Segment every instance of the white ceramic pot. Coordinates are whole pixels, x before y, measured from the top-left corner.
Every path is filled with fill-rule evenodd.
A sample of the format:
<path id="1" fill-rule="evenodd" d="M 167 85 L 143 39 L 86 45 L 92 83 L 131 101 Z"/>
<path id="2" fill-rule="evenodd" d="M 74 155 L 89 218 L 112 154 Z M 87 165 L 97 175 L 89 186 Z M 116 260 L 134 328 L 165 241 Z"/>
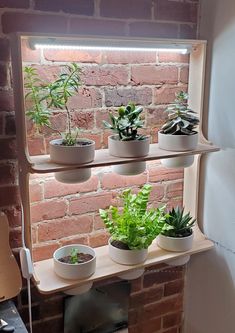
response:
<path id="1" fill-rule="evenodd" d="M 108 247 L 109 249 L 109 255 L 113 261 L 114 261 L 120 264 L 127 265 L 134 265 L 142 263 L 147 259 L 148 253 L 148 249 L 134 250 L 128 250 L 120 249 L 116 247 L 111 244 L 111 239 L 109 239 Z"/>
<path id="2" fill-rule="evenodd" d="M 72 245 L 67 245 L 60 248 L 55 251 L 53 255 L 54 269 L 55 273 L 59 276 L 65 279 L 69 279 L 73 280 L 78 279 L 83 279 L 87 278 L 92 275 L 95 271 L 96 267 L 96 255 L 94 249 L 90 247 L 85 245 L 75 244 L 70 244 Z M 90 254 L 94 257 L 92 259 L 86 262 L 77 264 L 72 264 L 64 263 L 58 260 L 59 259 L 61 258 L 69 255 L 72 249 L 78 249 L 78 251 L 82 253 Z"/>
<path id="3" fill-rule="evenodd" d="M 169 251 L 178 252 L 183 252 L 187 251 L 191 249 L 193 245 L 193 234 L 192 234 L 189 236 L 180 238 L 170 237 L 163 235 L 159 234 L 157 238 L 157 242 L 158 246 L 165 250 Z"/>
<path id="4" fill-rule="evenodd" d="M 138 278 L 142 276 L 145 270 L 144 268 L 138 268 L 140 269 L 135 269 L 128 272 L 123 273 L 117 276 L 121 279 L 128 280 L 133 280 Z"/>
<path id="5" fill-rule="evenodd" d="M 66 146 L 62 145 L 62 139 L 57 139 L 50 142 L 50 155 L 51 161 L 59 164 L 70 165 L 79 165 L 91 162 L 94 160 L 95 152 L 95 142 L 91 140 L 85 139 L 79 139 L 78 142 L 89 142 L 89 145 Z M 59 181 L 65 183 L 78 183 L 86 181 L 91 177 L 91 168 L 83 168 L 85 169 L 80 169 L 68 171 L 59 172 L 55 173 L 55 178 Z"/>
<path id="6" fill-rule="evenodd" d="M 187 151 L 196 149 L 198 142 L 198 133 L 192 134 L 194 135 L 180 135 L 164 134 L 160 132 L 158 134 L 158 145 L 160 149 L 162 149 L 170 151 Z M 194 155 L 189 155 L 191 156 L 183 156 L 167 159 L 162 159 L 161 162 L 165 167 L 172 168 L 182 168 L 188 167 L 193 164 L 194 159 Z"/>
<path id="7" fill-rule="evenodd" d="M 118 157 L 136 158 L 141 157 L 147 156 L 149 152 L 150 137 L 148 137 L 144 140 L 120 141 L 117 135 L 112 135 L 114 136 L 109 136 L 108 141 L 108 146 L 110 155 Z M 146 167 L 146 161 L 142 161 L 140 162 L 129 163 L 117 165 L 113 165 L 113 171 L 121 175 L 136 175 L 141 173 L 145 171 Z"/>

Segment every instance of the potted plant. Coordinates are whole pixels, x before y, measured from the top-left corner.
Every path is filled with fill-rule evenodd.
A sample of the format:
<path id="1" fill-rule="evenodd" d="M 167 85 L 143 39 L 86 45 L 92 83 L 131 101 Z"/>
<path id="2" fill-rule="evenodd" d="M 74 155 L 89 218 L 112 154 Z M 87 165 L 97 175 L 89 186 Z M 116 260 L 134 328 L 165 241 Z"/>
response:
<path id="1" fill-rule="evenodd" d="M 145 135 L 138 134 L 138 129 L 143 127 L 144 122 L 141 118 L 141 113 L 143 112 L 143 108 L 141 107 L 136 108 L 136 107 L 133 103 L 129 103 L 126 107 L 120 107 L 117 112 L 117 116 L 110 113 L 110 117 L 111 123 L 103 121 L 105 128 L 110 129 L 116 134 L 109 136 L 108 141 L 108 146 L 110 155 L 120 157 L 134 158 L 147 156 L 149 151 L 150 137 Z M 123 175 L 133 175 L 141 173 L 145 170 L 146 166 L 146 162 L 142 161 L 140 162 L 128 163 L 114 166 L 113 168 L 116 173 Z"/>
<path id="2" fill-rule="evenodd" d="M 46 84 L 39 79 L 36 69 L 32 67 L 25 67 L 24 71 L 25 75 L 25 87 L 27 90 L 27 94 L 25 96 L 25 100 L 30 99 L 32 105 L 26 114 L 35 125 L 38 132 L 44 127 L 50 128 L 54 132 L 59 134 L 62 138 L 53 140 L 50 143 L 50 157 L 52 161 L 61 164 L 65 164 L 78 165 L 88 163 L 94 160 L 95 148 L 95 142 L 91 140 L 79 138 L 79 132 L 77 128 L 72 128 L 71 110 L 69 109 L 68 104 L 69 98 L 77 93 L 80 82 L 80 69 L 76 62 L 65 66 L 65 71 L 59 75 L 59 78 L 54 81 Z M 82 182 L 89 179 L 91 175 L 91 168 L 76 170 L 55 173 L 55 177 L 59 182 L 70 183 Z M 53 127 L 50 122 L 51 108 L 66 110 L 66 130 L 64 133 Z"/>
<path id="3" fill-rule="evenodd" d="M 123 207 L 120 211 L 117 207 L 110 206 L 107 210 L 100 209 L 99 211 L 100 215 L 104 222 L 106 227 L 111 235 L 108 246 L 109 248 L 109 254 L 112 260 L 123 265 L 134 265 L 142 263 L 146 260 L 148 253 L 148 248 L 159 233 L 160 233 L 165 221 L 165 207 L 148 209 L 147 205 L 152 186 L 146 183 L 137 194 L 132 193 L 130 189 L 124 190 L 121 196 L 123 203 Z"/>
<path id="4" fill-rule="evenodd" d="M 157 242 L 159 247 L 168 251 L 180 252 L 187 251 L 191 249 L 193 244 L 193 230 L 192 228 L 197 220 L 193 219 L 189 212 L 186 214 L 184 214 L 184 208 L 176 207 L 169 211 L 169 213 L 165 217 L 165 224 L 162 229 L 161 232 L 157 238 Z"/>
<path id="5" fill-rule="evenodd" d="M 158 142 L 159 148 L 166 150 L 173 151 L 184 151 L 193 150 L 197 147 L 198 141 L 198 133 L 196 130 L 196 128 L 199 123 L 199 119 L 196 113 L 189 108 L 187 102 L 188 98 L 188 94 L 182 91 L 178 92 L 180 93 L 176 93 L 175 103 L 170 105 L 166 110 L 168 113 L 168 119 L 162 127 L 158 134 Z M 186 167 L 190 166 L 193 162 L 193 156 L 186 156 L 182 157 L 179 157 L 163 160 L 162 161 L 163 164 L 168 167 Z"/>
<path id="6" fill-rule="evenodd" d="M 95 272 L 96 266 L 96 255 L 94 249 L 90 247 L 85 245 L 75 244 L 70 244 L 72 245 L 67 245 L 59 248 L 53 253 L 54 270 L 57 275 L 65 279 L 72 279 L 70 280 L 83 279 L 87 278 Z"/>

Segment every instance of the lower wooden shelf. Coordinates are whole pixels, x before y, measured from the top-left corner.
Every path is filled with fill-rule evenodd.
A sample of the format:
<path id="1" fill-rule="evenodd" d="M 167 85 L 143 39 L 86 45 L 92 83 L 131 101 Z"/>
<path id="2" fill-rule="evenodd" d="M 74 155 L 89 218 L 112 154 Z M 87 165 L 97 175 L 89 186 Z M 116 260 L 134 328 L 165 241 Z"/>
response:
<path id="1" fill-rule="evenodd" d="M 96 272 L 92 276 L 87 279 L 81 280 L 66 280 L 59 277 L 54 273 L 53 266 L 53 259 L 45 260 L 33 263 L 35 272 L 34 277 L 39 292 L 46 294 L 62 291 L 74 288 L 89 282 L 101 280 L 110 277 L 118 275 L 125 272 L 129 272 L 137 268 L 146 267 L 161 263 L 166 263 L 186 255 L 190 255 L 208 250 L 213 247 L 213 242 L 206 239 L 204 235 L 197 229 L 194 233 L 194 241 L 193 248 L 186 252 L 169 252 L 161 249 L 156 245 L 156 241 L 150 246 L 147 260 L 143 264 L 132 266 L 121 265 L 116 263 L 111 260 L 108 254 L 108 246 L 104 246 L 96 248 L 97 262 Z"/>

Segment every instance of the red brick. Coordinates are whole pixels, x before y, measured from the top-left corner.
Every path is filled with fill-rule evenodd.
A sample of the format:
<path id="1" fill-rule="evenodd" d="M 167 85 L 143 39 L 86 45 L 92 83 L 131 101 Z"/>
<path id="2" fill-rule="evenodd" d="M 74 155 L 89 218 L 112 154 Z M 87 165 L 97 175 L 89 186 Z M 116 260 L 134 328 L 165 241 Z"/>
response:
<path id="1" fill-rule="evenodd" d="M 5 185 L 14 184 L 16 180 L 16 176 L 17 172 L 14 164 L 13 164 L 7 163 L 9 164 L 0 164 L 0 185 Z"/>
<path id="2" fill-rule="evenodd" d="M 71 237 L 63 239 L 60 240 L 60 244 L 63 246 L 73 244 L 77 244 L 88 245 L 88 236 L 86 235 L 83 235 L 79 236 Z"/>
<path id="3" fill-rule="evenodd" d="M 159 201 L 163 198 L 164 194 L 164 186 L 160 184 L 157 184 L 152 186 L 152 190 L 150 196 L 150 201 L 156 203 L 154 204 L 158 204 L 158 200 Z"/>
<path id="4" fill-rule="evenodd" d="M 59 246 L 59 244 L 57 243 L 43 243 L 45 244 L 34 245 L 33 248 L 33 260 L 35 261 L 39 261 L 47 259 L 52 258 L 54 252 Z"/>
<path id="5" fill-rule="evenodd" d="M 39 62 L 40 60 L 40 50 L 33 50 L 30 48 L 27 40 L 22 40 L 22 61 L 25 62 Z"/>
<path id="6" fill-rule="evenodd" d="M 147 108 L 146 109 L 146 126 L 151 127 L 157 127 L 155 126 L 161 127 L 165 121 L 166 120 L 165 107 L 159 106 L 161 107 Z"/>
<path id="7" fill-rule="evenodd" d="M 188 25 L 184 24 L 180 24 L 180 27 L 179 38 L 186 39 L 196 39 L 197 35 L 197 25 L 192 24 Z"/>
<path id="8" fill-rule="evenodd" d="M 4 90 L 0 91 L 0 111 L 4 111 L 6 112 L 10 111 L 14 111 L 14 107 L 13 92 L 12 90 Z"/>
<path id="9" fill-rule="evenodd" d="M 4 115 L 0 114 L 0 135 L 3 135 L 4 133 L 4 127 L 3 129 L 4 123 Z"/>
<path id="10" fill-rule="evenodd" d="M 179 293 L 182 293 L 184 288 L 184 280 L 180 279 L 175 281 L 166 283 L 164 289 L 164 296 L 168 296 Z"/>
<path id="11" fill-rule="evenodd" d="M 145 333 L 155 333 L 159 332 L 160 333 L 161 325 L 161 317 L 157 317 L 159 318 L 155 318 L 148 320 L 143 321 L 142 325 L 142 332 Z"/>
<path id="12" fill-rule="evenodd" d="M 196 23 L 197 21 L 197 9 L 198 5 L 193 3 L 185 3 L 168 0 L 155 0 L 155 12 L 154 12 L 156 20 L 167 20 L 171 21 L 190 22 Z"/>
<path id="13" fill-rule="evenodd" d="M 108 243 L 108 238 L 109 240 L 110 236 L 107 232 L 101 232 L 103 233 L 90 234 L 89 237 L 89 246 L 93 247 L 97 247 L 105 245 Z"/>
<path id="14" fill-rule="evenodd" d="M 150 304 L 145 306 L 143 315 L 145 318 L 145 320 L 150 319 L 157 315 L 160 316 L 168 313 L 171 312 L 181 311 L 183 307 L 183 301 L 182 296 L 176 296 L 176 297 L 168 299 L 163 299 L 162 301 Z"/>
<path id="15" fill-rule="evenodd" d="M 8 85 L 8 66 L 5 64 L 0 64 L 0 86 L 4 86 L 3 87 Z"/>
<path id="16" fill-rule="evenodd" d="M 117 51 L 104 51 L 103 53 L 104 61 L 110 64 L 136 64 L 151 63 L 155 63 L 156 61 L 156 52 L 154 51 L 142 52 L 122 51 L 123 52 Z"/>
<path id="17" fill-rule="evenodd" d="M 189 69 L 188 67 L 182 67 L 180 70 L 180 82 L 184 83 L 188 83 Z"/>
<path id="18" fill-rule="evenodd" d="M 100 5 L 100 15 L 106 17 L 127 18 L 149 19 L 151 19 L 151 15 L 152 1 L 150 0 L 145 0 L 144 2 L 141 0 L 126 0 L 125 3 L 125 8 L 122 6 L 115 0 L 101 0 Z"/>
<path id="19" fill-rule="evenodd" d="M 183 272 L 178 267 L 175 267 L 171 268 L 167 268 L 163 270 L 152 272 L 145 274 L 144 279 L 144 288 L 146 288 L 162 283 L 172 281 L 179 279 L 183 277 Z"/>
<path id="20" fill-rule="evenodd" d="M 174 206 L 174 208 L 177 206 L 181 207 L 182 209 L 183 205 L 183 199 L 182 197 L 180 198 L 174 199 L 174 198 L 170 200 L 167 201 L 167 205 L 166 208 L 167 210 L 171 210 Z"/>
<path id="21" fill-rule="evenodd" d="M 142 288 L 142 277 L 139 278 L 131 281 L 131 293 L 134 293 L 140 291 Z"/>
<path id="22" fill-rule="evenodd" d="M 134 102 L 137 106 L 138 104 L 143 105 L 147 105 L 152 103 L 152 91 L 150 88 L 146 87 L 137 88 L 133 87 L 134 88 L 106 88 L 104 89 L 105 93 L 105 105 L 109 107 L 112 106 L 119 106 L 126 105 L 130 102 Z"/>
<path id="23" fill-rule="evenodd" d="M 142 173 L 141 175 L 134 176 L 130 176 L 128 177 L 119 175 L 115 173 L 105 173 L 107 174 L 103 174 L 101 181 L 101 185 L 103 189 L 109 189 L 122 188 L 130 186 L 135 186 L 144 185 L 147 181 L 147 175 L 146 173 Z"/>
<path id="24" fill-rule="evenodd" d="M 9 243 L 11 248 L 13 249 L 17 248 L 22 247 L 22 242 L 21 229 L 12 229 L 14 230 L 10 230 L 9 237 Z"/>
<path id="25" fill-rule="evenodd" d="M 3 210 L 6 215 L 7 215 L 9 226 L 12 228 L 16 227 L 21 226 L 21 211 L 19 207 L 17 206 L 9 208 Z"/>
<path id="26" fill-rule="evenodd" d="M 131 79 L 133 84 L 153 84 L 151 85 L 166 83 L 177 83 L 178 79 L 178 68 L 173 66 L 162 66 L 144 65 L 136 66 L 132 67 L 131 74 Z"/>
<path id="27" fill-rule="evenodd" d="M 41 201 L 43 198 L 43 191 L 42 184 L 38 184 L 36 183 L 34 184 L 30 184 L 29 190 L 30 194 L 30 202 L 34 202 Z"/>
<path id="28" fill-rule="evenodd" d="M 178 32 L 178 25 L 173 23 L 169 23 L 149 22 L 134 22 L 129 24 L 130 36 L 140 37 L 144 37 L 151 38 L 149 37 L 160 38 L 177 38 Z"/>
<path id="29" fill-rule="evenodd" d="M 0 147 L 1 145 L 0 154 L 0 159 L 12 159 L 16 158 L 16 143 L 15 139 L 0 139 Z"/>
<path id="30" fill-rule="evenodd" d="M 111 20 L 95 19 L 96 18 L 89 19 L 75 18 L 71 18 L 70 20 L 70 24 L 69 33 L 75 34 L 98 35 L 107 35 L 107 31 L 109 36 L 121 36 L 125 35 L 125 25 L 122 21 L 114 20 L 116 21 Z"/>
<path id="31" fill-rule="evenodd" d="M 112 194 L 110 193 L 100 193 L 102 194 L 90 195 L 85 195 L 78 199 L 74 199 L 70 201 L 69 208 L 69 213 L 72 214 L 85 214 L 83 213 L 98 211 L 100 207 L 101 208 L 107 208 L 110 204 L 111 206 L 112 198 Z"/>
<path id="32" fill-rule="evenodd" d="M 162 333 L 178 333 L 179 331 L 177 327 L 173 327 L 175 328 L 172 328 L 162 331 Z"/>
<path id="33" fill-rule="evenodd" d="M 0 61 L 9 61 L 10 59 L 10 49 L 9 40 L 6 38 L 0 38 Z M 1 0 L 0 3 L 1 5 Z"/>
<path id="34" fill-rule="evenodd" d="M 67 18 L 60 15 L 48 15 L 32 14 L 28 14 L 16 12 L 5 12 L 2 16 L 2 20 L 3 32 L 6 33 L 21 31 L 28 32 L 33 32 L 38 31 L 36 32 L 57 33 L 65 33 L 67 29 Z"/>
<path id="35" fill-rule="evenodd" d="M 43 320 L 35 321 L 33 323 L 33 332 L 37 333 L 42 332 L 51 332 L 62 333 L 64 324 L 63 316 L 59 317 L 58 315 L 51 318 L 47 318 L 46 320 L 42 321 Z"/>
<path id="36" fill-rule="evenodd" d="M 154 96 L 154 103 L 159 104 L 169 104 L 174 102 L 175 98 L 175 94 L 181 90 L 186 91 L 186 87 L 176 87 L 172 86 L 172 87 L 167 86 L 163 86 L 159 88 L 157 88 L 155 89 Z M 165 117 L 166 119 L 166 114 Z"/>
<path id="37" fill-rule="evenodd" d="M 95 110 L 95 120 L 96 128 L 101 129 L 105 130 L 104 129 L 103 120 L 108 121 L 110 121 L 109 112 L 109 110 L 105 110 L 101 109 L 99 110 Z"/>
<path id="38" fill-rule="evenodd" d="M 103 221 L 99 215 L 96 215 L 94 219 L 94 230 L 98 230 L 106 228 L 105 227 L 105 225 Z"/>
<path id="39" fill-rule="evenodd" d="M 51 11 L 55 12 L 58 11 L 62 11 L 67 13 L 91 16 L 94 14 L 94 0 L 80 0 L 79 2 L 72 0 L 67 0 L 65 3 L 64 0 L 51 1 L 43 0 L 35 0 L 35 9 L 37 9 L 45 11 Z"/>
<path id="40" fill-rule="evenodd" d="M 44 223 L 38 225 L 38 238 L 39 242 L 42 242 L 52 240 L 58 240 L 58 239 L 79 234 L 88 233 L 92 231 L 93 221 L 92 217 L 90 216 L 80 216 L 78 217 L 66 218 L 62 219 L 58 219 L 55 221 Z"/>
<path id="41" fill-rule="evenodd" d="M 30 155 L 32 156 L 45 154 L 46 153 L 45 146 L 44 138 L 41 135 L 40 137 L 28 138 L 27 142 L 28 144 L 28 150 Z"/>
<path id="42" fill-rule="evenodd" d="M 100 63 L 102 58 L 102 53 L 99 51 L 83 50 L 85 51 L 75 50 L 44 50 L 43 55 L 44 53 L 44 58 L 49 61 L 60 62 L 73 62 L 92 63 Z"/>
<path id="43" fill-rule="evenodd" d="M 81 110 L 83 111 L 76 111 L 74 112 L 73 121 L 75 126 L 81 129 L 85 129 L 86 130 L 91 129 L 91 130 L 93 129 L 95 125 L 94 112 L 90 111 L 85 111 Z"/>
<path id="44" fill-rule="evenodd" d="M 45 318 L 49 317 L 58 316 L 59 314 L 63 315 L 63 310 L 64 308 L 63 303 L 63 299 L 60 295 L 59 297 L 50 298 L 44 301 L 43 304 L 40 304 L 40 318 Z"/>
<path id="45" fill-rule="evenodd" d="M 182 313 L 180 312 L 176 312 L 178 313 L 169 314 L 163 317 L 163 328 L 169 328 L 173 326 L 180 325 L 182 321 Z"/>
<path id="46" fill-rule="evenodd" d="M 175 183 L 173 183 L 168 185 L 167 188 L 166 194 L 168 199 L 179 197 L 183 195 L 183 181 L 179 181 Z"/>
<path id="47" fill-rule="evenodd" d="M 89 180 L 80 184 L 68 184 L 70 185 L 60 183 L 53 179 L 53 180 L 46 181 L 44 185 L 44 195 L 46 199 L 54 197 L 62 197 L 68 195 L 79 193 L 90 192 L 96 191 L 98 186 L 98 177 L 96 176 L 92 176 Z"/>
<path id="48" fill-rule="evenodd" d="M 54 80 L 58 78 L 58 76 L 62 71 L 63 66 L 55 65 L 34 65 L 31 67 L 34 67 L 37 71 L 37 73 L 41 80 L 48 82 L 54 81 Z"/>
<path id="49" fill-rule="evenodd" d="M 81 88 L 83 89 L 79 89 L 78 94 L 74 95 L 76 96 L 71 97 L 68 103 L 68 107 L 74 109 L 87 109 L 91 108 L 100 107 L 102 106 L 102 96 L 99 90 L 98 90 L 94 88 Z"/>
<path id="50" fill-rule="evenodd" d="M 178 169 L 166 168 L 159 166 L 157 167 L 150 167 L 149 170 L 149 181 L 152 182 L 157 182 L 168 181 L 173 180 L 182 179 L 184 174 L 183 175 L 184 171 L 183 169 Z"/>
<path id="51" fill-rule="evenodd" d="M 158 57 L 159 62 L 168 63 L 189 63 L 189 55 L 187 54 L 173 53 L 175 52 L 169 53 L 171 52 L 159 52 Z"/>
<path id="52" fill-rule="evenodd" d="M 8 135 L 15 135 L 16 133 L 15 120 L 15 116 L 13 115 L 6 115 L 5 120 L 5 134 Z"/>
<path id="53" fill-rule="evenodd" d="M 121 66 L 109 67 L 111 66 L 91 66 L 87 67 L 83 67 L 82 69 L 82 73 L 81 77 L 82 81 L 85 85 L 93 85 L 97 86 L 110 85 L 127 85 L 128 83 L 128 68 Z"/>
<path id="54" fill-rule="evenodd" d="M 65 201 L 59 200 L 52 200 L 54 201 L 49 201 L 41 202 L 31 205 L 31 212 L 32 222 L 38 222 L 40 221 L 53 219 L 57 218 L 62 217 L 65 215 L 67 208 Z"/>
<path id="55" fill-rule="evenodd" d="M 143 293 L 144 295 L 144 304 L 147 304 L 158 301 L 163 297 L 163 286 L 156 286 L 158 287 L 151 288 Z"/>
<path id="56" fill-rule="evenodd" d="M 18 187 L 16 186 L 2 186 L 0 190 L 0 207 L 8 206 L 12 205 L 19 204 L 19 194 Z"/>
<path id="57" fill-rule="evenodd" d="M 28 8 L 29 6 L 29 0 L 0 0 L 0 8 L 6 7 L 9 8 Z"/>
<path id="58" fill-rule="evenodd" d="M 95 143 L 95 149 L 100 149 L 102 145 L 102 133 L 100 132 L 95 132 L 95 131 L 91 133 L 86 132 L 82 133 L 82 137 L 84 137 L 88 139 L 93 140 Z"/>

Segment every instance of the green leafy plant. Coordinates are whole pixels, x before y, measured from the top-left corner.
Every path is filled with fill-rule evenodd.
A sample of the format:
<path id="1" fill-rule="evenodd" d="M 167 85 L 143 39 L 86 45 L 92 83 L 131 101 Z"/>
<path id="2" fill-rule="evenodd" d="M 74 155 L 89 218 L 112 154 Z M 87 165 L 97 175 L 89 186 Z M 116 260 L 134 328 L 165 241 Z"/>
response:
<path id="1" fill-rule="evenodd" d="M 78 128 L 72 129 L 71 122 L 71 113 L 68 107 L 69 98 L 76 94 L 81 83 L 80 76 L 80 67 L 75 63 L 73 63 L 68 65 L 64 66 L 64 70 L 54 82 L 48 83 L 44 83 L 39 77 L 36 68 L 30 67 L 25 67 L 24 71 L 25 75 L 25 87 L 28 91 L 25 96 L 26 101 L 28 99 L 33 102 L 32 107 L 28 110 L 26 114 L 33 122 L 36 126 L 37 130 L 41 130 L 42 127 L 45 126 L 58 133 L 63 137 L 62 145 L 72 146 L 76 144 L 78 133 Z M 66 129 L 65 133 L 61 133 L 58 129 L 52 127 L 50 122 L 51 108 L 55 108 L 63 110 L 65 109 L 67 114 Z"/>
<path id="2" fill-rule="evenodd" d="M 191 135 L 196 133 L 195 128 L 199 123 L 199 119 L 196 113 L 189 108 L 187 102 L 188 98 L 188 94 L 182 91 L 178 92 L 180 93 L 176 93 L 175 103 L 170 105 L 166 110 L 168 113 L 168 119 L 162 127 L 160 131 L 165 134 L 182 135 Z"/>
<path id="3" fill-rule="evenodd" d="M 70 252 L 70 263 L 72 264 L 76 264 L 78 261 L 78 257 L 79 253 L 78 249 L 74 248 L 72 248 Z"/>
<path id="4" fill-rule="evenodd" d="M 120 212 L 118 208 L 111 206 L 106 210 L 100 209 L 99 211 L 100 215 L 104 222 L 106 227 L 110 233 L 113 241 L 119 241 L 126 245 L 128 249 L 146 249 L 150 246 L 152 242 L 161 231 L 165 221 L 165 207 L 147 209 L 147 205 L 152 186 L 146 183 L 137 194 L 131 193 L 131 189 L 124 190 L 121 196 L 123 200 L 123 208 Z"/>
<path id="5" fill-rule="evenodd" d="M 192 228 L 195 224 L 196 220 L 191 217 L 189 211 L 188 213 L 184 215 L 184 208 L 181 208 L 177 206 L 177 207 L 169 211 L 168 215 L 166 215 L 165 224 L 161 232 L 161 234 L 169 237 L 178 237 L 176 238 L 190 236 L 192 233 Z"/>
<path id="6" fill-rule="evenodd" d="M 141 113 L 143 112 L 143 108 L 141 107 L 136 108 L 136 107 L 133 103 L 129 103 L 126 107 L 120 107 L 117 112 L 117 115 L 113 115 L 112 113 L 109 114 L 111 122 L 103 121 L 105 128 L 110 129 L 116 133 L 118 134 L 120 140 L 124 141 L 135 140 L 142 140 L 146 137 L 143 135 L 139 135 L 138 133 L 138 129 L 143 127 L 144 123 L 144 122 L 141 118 Z"/>

